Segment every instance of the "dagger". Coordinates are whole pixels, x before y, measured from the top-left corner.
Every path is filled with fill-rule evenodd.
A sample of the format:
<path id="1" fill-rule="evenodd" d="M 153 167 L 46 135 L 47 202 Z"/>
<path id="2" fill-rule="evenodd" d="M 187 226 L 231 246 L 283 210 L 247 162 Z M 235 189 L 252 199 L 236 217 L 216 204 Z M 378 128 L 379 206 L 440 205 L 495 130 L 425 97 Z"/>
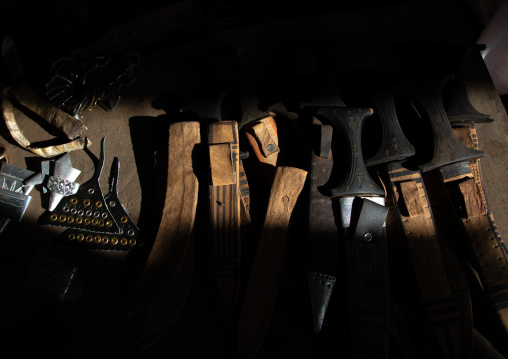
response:
<path id="1" fill-rule="evenodd" d="M 384 224 L 388 210 L 384 205 L 384 191 L 373 180 L 367 170 L 363 157 L 361 142 L 361 132 L 365 119 L 373 114 L 372 108 L 353 108 L 338 106 L 314 106 L 314 116 L 324 123 L 329 123 L 337 135 L 333 137 L 336 143 L 346 143 L 348 158 L 340 163 L 339 156 L 334 157 L 335 165 L 331 173 L 331 178 L 322 190 L 335 202 L 339 204 L 343 243 L 346 255 L 347 273 L 347 290 L 349 298 L 349 322 L 352 333 L 352 346 L 358 357 L 369 357 L 373 355 L 386 357 L 388 353 L 388 281 L 386 247 L 384 235 Z M 337 166 L 339 162 L 346 171 L 340 183 L 337 186 Z M 339 142 L 339 132 L 343 135 L 345 141 Z"/>
<path id="2" fill-rule="evenodd" d="M 422 309 L 430 325 L 428 330 L 434 335 L 441 352 L 447 357 L 466 357 L 471 354 L 471 340 L 472 330 L 471 305 L 465 277 L 463 270 L 442 241 L 438 233 L 424 182 L 420 171 L 408 168 L 403 161 L 415 154 L 414 148 L 403 133 L 398 120 L 393 95 L 388 91 L 369 91 L 369 96 L 373 101 L 380 116 L 383 130 L 383 140 L 381 146 L 375 155 L 366 161 L 368 166 L 377 165 L 391 191 L 394 205 L 408 250 L 407 256 L 411 258 L 411 265 L 407 268 L 408 272 L 412 272 L 420 293 Z M 465 310 L 459 311 L 459 303 L 464 303 Z M 444 280 L 437 282 L 432 278 L 443 278 Z M 401 143 L 401 148 L 392 145 Z M 407 272 L 404 278 L 411 275 Z M 466 294 L 463 299 L 461 292 Z"/>
<path id="3" fill-rule="evenodd" d="M 506 294 L 508 290 L 508 271 L 506 270 L 508 261 L 508 250 L 496 226 L 495 220 L 488 203 L 481 174 L 481 158 L 477 158 L 442 167 L 438 170 L 440 178 L 443 183 L 447 198 L 459 223 L 468 251 L 468 262 L 476 270 L 479 283 L 483 289 L 497 318 L 504 330 L 500 335 L 505 342 L 508 331 L 508 312 L 506 308 Z M 478 139 L 475 123 L 485 121 L 466 109 L 457 113 L 453 123 L 453 129 L 460 140 L 466 146 L 474 150 L 478 150 Z M 460 75 L 464 78 L 466 65 L 481 66 L 487 75 L 488 73 L 480 54 L 481 46 L 477 46 L 475 51 L 468 52 L 463 60 Z"/>

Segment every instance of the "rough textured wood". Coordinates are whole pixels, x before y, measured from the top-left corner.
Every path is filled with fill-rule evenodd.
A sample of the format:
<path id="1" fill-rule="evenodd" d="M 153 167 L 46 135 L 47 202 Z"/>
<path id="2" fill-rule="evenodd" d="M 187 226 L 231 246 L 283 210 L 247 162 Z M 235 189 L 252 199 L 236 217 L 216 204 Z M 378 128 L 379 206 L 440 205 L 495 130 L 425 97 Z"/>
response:
<path id="1" fill-rule="evenodd" d="M 487 215 L 487 208 L 486 204 L 482 200 L 482 196 L 481 189 L 477 185 L 474 180 L 469 179 L 459 183 L 459 187 L 464 197 L 464 201 L 467 213 L 467 218 L 474 218 L 483 215 Z"/>
<path id="2" fill-rule="evenodd" d="M 279 289 L 288 241 L 287 232 L 290 219 L 297 200 L 306 180 L 307 172 L 298 168 L 288 167 L 278 167 L 275 176 L 271 191 L 266 215 L 248 282 L 239 320 L 238 329 L 238 350 L 241 357 L 250 358 L 255 356 L 263 342 L 270 324 Z"/>
<path id="3" fill-rule="evenodd" d="M 417 183 L 414 181 L 404 182 L 400 183 L 401 192 L 405 202 L 405 204 L 410 216 L 417 216 L 423 214 L 423 208 L 422 204 L 420 200 L 420 195 L 417 188 Z"/>
<path id="4" fill-rule="evenodd" d="M 420 302 L 414 304 L 422 307 L 417 310 L 425 314 L 425 327 L 429 327 L 437 340 L 440 352 L 447 353 L 448 357 L 464 358 L 470 356 L 471 350 L 472 316 L 467 283 L 464 270 L 444 242 L 439 240 L 431 206 L 420 171 L 410 171 L 399 165 L 394 164 L 389 174 L 391 184 L 392 194 L 396 202 L 397 215 L 406 241 L 405 249 L 411 260 L 411 265 L 408 270 L 407 276 L 414 272 L 414 279 L 418 285 Z M 407 212 L 400 207 L 401 202 L 405 205 Z M 400 184 L 400 194 L 396 185 Z M 413 178 L 408 182 L 407 177 Z M 405 182 L 398 182 L 403 178 Z"/>
<path id="5" fill-rule="evenodd" d="M 236 183 L 237 178 L 237 174 L 233 168 L 231 144 L 227 143 L 222 144 L 214 144 L 209 146 L 209 152 L 211 172 L 211 178 L 213 186 L 219 186 L 232 184 Z"/>
<path id="6" fill-rule="evenodd" d="M 191 155 L 196 145 L 200 143 L 200 126 L 198 122 L 183 122 L 171 124 L 169 131 L 168 166 L 167 186 L 163 212 L 159 230 L 156 239 L 142 273 L 130 297 L 129 309 L 130 314 L 134 314 L 145 308 L 163 292 L 172 289 L 167 289 L 179 281 L 179 276 L 184 275 L 181 270 L 183 264 L 191 254 L 192 242 L 191 235 L 194 225 L 198 194 L 198 180 L 193 170 L 194 163 Z"/>
<path id="7" fill-rule="evenodd" d="M 459 183 L 447 182 L 445 188 L 452 194 L 454 190 L 454 186 L 458 187 L 466 207 L 466 216 L 462 215 L 459 209 L 463 203 L 454 201 L 452 195 L 448 196 L 456 214 L 463 226 L 469 247 L 473 254 L 473 266 L 478 273 L 483 287 L 490 299 L 493 309 L 497 314 L 508 334 L 508 270 L 508 249 L 499 232 L 485 194 L 480 164 L 481 159 L 471 160 L 469 166 L 473 177 Z M 478 148 L 478 139 L 475 125 L 470 123 L 470 127 L 454 130 L 462 134 L 461 139 L 468 146 L 474 149 Z"/>
<path id="8" fill-rule="evenodd" d="M 240 217 L 239 164 L 238 125 L 236 121 L 219 121 L 208 125 L 208 142 L 210 150 L 211 175 L 212 181 L 209 185 L 209 211 L 211 230 L 213 273 L 219 309 L 228 314 L 234 309 L 239 290 L 241 267 Z"/>

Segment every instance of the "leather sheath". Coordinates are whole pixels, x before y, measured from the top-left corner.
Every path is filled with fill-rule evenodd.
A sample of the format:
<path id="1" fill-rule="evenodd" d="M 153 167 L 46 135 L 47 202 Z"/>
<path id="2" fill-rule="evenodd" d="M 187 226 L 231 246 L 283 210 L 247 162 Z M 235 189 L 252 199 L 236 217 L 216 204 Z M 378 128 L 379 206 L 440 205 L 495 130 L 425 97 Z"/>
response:
<path id="1" fill-rule="evenodd" d="M 376 203 L 368 199 L 356 197 L 353 202 L 353 206 L 351 214 L 351 224 L 347 231 L 345 244 L 347 271 L 347 284 L 349 303 L 348 307 L 352 346 L 355 358 L 388 358 L 389 328 L 389 303 L 387 253 L 385 230 L 384 225 L 388 210 L 385 206 Z"/>
<path id="2" fill-rule="evenodd" d="M 309 176 L 308 243 L 308 253 L 309 257 L 308 270 L 308 279 L 315 332 L 319 332 L 324 321 L 327 308 L 336 283 L 338 255 L 338 231 L 334 216 L 331 197 L 325 195 L 320 191 L 320 187 L 325 185 L 329 180 L 333 164 L 331 148 L 332 127 L 321 123 L 318 119 L 313 118 L 312 127 L 313 146 Z"/>
<path id="3" fill-rule="evenodd" d="M 480 159 L 476 159 L 451 166 L 446 167 L 439 170 L 451 205 L 458 220 L 461 225 L 468 249 L 471 256 L 470 261 L 477 273 L 484 291 L 487 295 L 492 306 L 505 329 L 508 329 L 508 250 L 497 229 L 493 214 L 490 209 L 484 192 L 481 174 Z M 474 124 L 470 122 L 469 126 L 458 127 L 453 130 L 465 145 L 473 149 L 478 149 L 478 138 Z"/>
<path id="4" fill-rule="evenodd" d="M 241 275 L 240 211 L 241 203 L 240 187 L 239 146 L 238 125 L 237 121 L 217 121 L 208 125 L 208 144 L 210 160 L 210 180 L 208 188 L 209 200 L 209 210 L 211 241 L 211 256 L 213 260 L 212 270 L 217 298 L 217 304 L 220 310 L 227 315 L 234 311 L 239 291 Z"/>
<path id="5" fill-rule="evenodd" d="M 394 205 L 406 245 L 407 255 L 410 259 L 411 265 L 407 270 L 413 273 L 420 295 L 419 303 L 428 323 L 425 327 L 429 328 L 435 337 L 439 352 L 446 358 L 464 358 L 471 357 L 472 350 L 471 345 L 472 328 L 471 321 L 471 305 L 468 301 L 468 294 L 467 285 L 461 285 L 464 281 L 456 281 L 453 273 L 464 273 L 463 268 L 457 267 L 458 263 L 449 257 L 453 255 L 449 250 L 442 248 L 446 245 L 439 236 L 424 182 L 420 171 L 406 169 L 401 162 L 392 162 L 387 165 L 389 181 Z M 466 311 L 459 310 L 462 301 L 466 301 Z M 463 320 L 461 314 L 468 316 L 469 320 Z"/>

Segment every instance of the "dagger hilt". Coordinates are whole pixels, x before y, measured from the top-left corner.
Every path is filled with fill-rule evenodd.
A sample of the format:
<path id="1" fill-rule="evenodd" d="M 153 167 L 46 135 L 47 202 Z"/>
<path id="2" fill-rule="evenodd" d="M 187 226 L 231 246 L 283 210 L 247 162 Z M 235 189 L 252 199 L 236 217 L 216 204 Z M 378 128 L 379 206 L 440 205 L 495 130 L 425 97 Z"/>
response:
<path id="1" fill-rule="evenodd" d="M 445 82 L 449 80 L 451 76 L 430 78 L 404 83 L 401 88 L 422 111 L 429 121 L 431 130 L 433 137 L 433 154 L 431 160 L 418 166 L 422 172 L 426 172 L 442 166 L 454 163 L 476 159 L 485 155 L 482 151 L 473 150 L 465 146 L 455 134 L 446 114 L 442 100 L 442 89 Z"/>
<path id="2" fill-rule="evenodd" d="M 362 129 L 365 119 L 373 114 L 372 108 L 356 108 L 333 106 L 317 107 L 316 117 L 322 117 L 330 122 L 336 134 L 342 131 L 345 135 L 349 153 L 347 170 L 345 180 L 339 185 L 329 189 L 329 196 L 334 197 L 371 196 L 384 196 L 384 190 L 379 187 L 370 176 L 363 158 L 361 142 L 361 135 Z M 338 164 L 338 157 L 335 158 Z"/>
<path id="3" fill-rule="evenodd" d="M 490 115 L 481 113 L 475 109 L 470 100 L 467 91 L 465 76 L 467 72 L 467 66 L 469 58 L 475 55 L 481 58 L 480 51 L 486 50 L 486 45 L 482 44 L 474 44 L 465 51 L 462 57 L 457 70 L 452 89 L 451 99 L 446 111 L 447 116 L 450 122 L 455 123 L 461 123 L 472 121 L 478 123 L 484 123 L 493 122 L 494 118 Z"/>
<path id="4" fill-rule="evenodd" d="M 415 148 L 407 139 L 402 130 L 397 117 L 394 98 L 392 93 L 388 91 L 368 91 L 368 95 L 373 101 L 380 118 L 382 127 L 382 138 L 381 145 L 378 150 L 373 156 L 366 160 L 366 167 L 377 165 L 383 163 L 402 160 L 410 157 L 415 154 Z"/>

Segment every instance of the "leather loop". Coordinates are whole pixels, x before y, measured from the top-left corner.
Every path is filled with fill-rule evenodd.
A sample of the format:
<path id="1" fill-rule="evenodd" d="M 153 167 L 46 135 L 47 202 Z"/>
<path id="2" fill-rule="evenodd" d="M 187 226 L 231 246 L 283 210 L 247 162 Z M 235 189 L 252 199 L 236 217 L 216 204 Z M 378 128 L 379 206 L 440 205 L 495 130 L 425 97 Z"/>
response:
<path id="1" fill-rule="evenodd" d="M 383 229 L 388 211 L 388 208 L 365 198 L 356 197 L 353 202 L 351 217 L 351 226 L 348 231 L 348 238 L 352 241 L 360 243 L 364 243 L 374 245 L 379 242 Z"/>

